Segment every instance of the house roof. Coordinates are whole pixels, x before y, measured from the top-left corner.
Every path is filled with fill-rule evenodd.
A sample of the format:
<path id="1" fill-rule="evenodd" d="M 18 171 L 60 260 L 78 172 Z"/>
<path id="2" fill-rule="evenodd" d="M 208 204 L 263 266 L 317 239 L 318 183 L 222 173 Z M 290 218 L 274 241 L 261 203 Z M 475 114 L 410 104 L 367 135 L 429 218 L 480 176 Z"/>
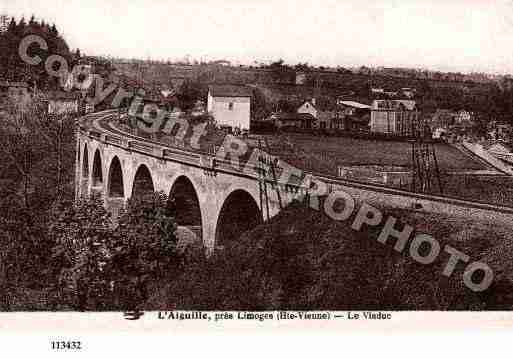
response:
<path id="1" fill-rule="evenodd" d="M 372 107 L 370 106 L 365 104 L 359 103 L 355 101 L 340 101 L 340 104 L 350 107 L 352 107 L 360 109 L 369 109 Z"/>
<path id="2" fill-rule="evenodd" d="M 209 88 L 209 93 L 214 97 L 252 97 L 252 89 L 248 87 L 240 85 L 210 85 Z"/>
<path id="3" fill-rule="evenodd" d="M 163 89 L 165 90 L 160 90 L 160 92 L 162 95 L 163 96 L 167 98 L 167 97 L 171 95 L 172 96 L 174 96 L 176 93 L 177 92 L 173 89 Z"/>
<path id="4" fill-rule="evenodd" d="M 282 112 L 284 113 L 279 113 L 273 114 L 273 118 L 280 120 L 291 120 L 310 121 L 314 121 L 316 120 L 314 116 L 308 113 L 300 113 L 286 112 Z"/>
<path id="5" fill-rule="evenodd" d="M 306 104 L 307 103 L 309 104 L 317 110 L 322 112 L 329 111 L 335 111 L 337 107 L 336 103 L 337 102 L 333 100 L 328 98 L 323 97 L 315 100 L 314 102 L 314 99 L 308 99 L 302 102 L 298 107 L 298 108 Z"/>

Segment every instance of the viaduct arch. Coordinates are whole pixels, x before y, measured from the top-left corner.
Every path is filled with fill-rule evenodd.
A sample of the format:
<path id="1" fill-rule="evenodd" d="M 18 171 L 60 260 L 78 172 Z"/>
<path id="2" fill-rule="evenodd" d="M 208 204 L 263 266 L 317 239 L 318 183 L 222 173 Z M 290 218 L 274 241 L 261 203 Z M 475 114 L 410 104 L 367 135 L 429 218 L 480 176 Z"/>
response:
<path id="1" fill-rule="evenodd" d="M 131 197 L 136 197 L 150 195 L 155 192 L 152 176 L 149 169 L 145 164 L 140 164 L 135 174 L 133 182 L 132 191 Z"/>
<path id="2" fill-rule="evenodd" d="M 103 176 L 102 161 L 99 149 L 96 149 L 94 155 L 92 173 L 92 187 L 95 188 L 101 188 L 103 185 Z"/>
<path id="3" fill-rule="evenodd" d="M 263 221 L 262 214 L 257 203 L 247 191 L 239 189 L 231 192 L 225 200 L 221 208 L 218 219 L 216 228 L 216 242 L 218 246 L 222 246 L 232 241 L 237 240 L 242 233 L 255 227 Z"/>
<path id="4" fill-rule="evenodd" d="M 119 158 L 115 155 L 111 162 L 109 167 L 108 184 L 107 190 L 108 188 L 107 196 L 110 198 L 125 198 L 124 185 L 123 172 Z"/>

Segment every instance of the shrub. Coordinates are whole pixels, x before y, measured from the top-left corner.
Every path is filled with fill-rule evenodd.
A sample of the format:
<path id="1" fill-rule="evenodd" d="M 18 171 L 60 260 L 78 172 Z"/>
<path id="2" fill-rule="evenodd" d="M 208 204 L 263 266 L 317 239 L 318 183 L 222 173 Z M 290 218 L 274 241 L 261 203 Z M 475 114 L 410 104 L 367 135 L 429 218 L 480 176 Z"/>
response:
<path id="1" fill-rule="evenodd" d="M 130 200 L 120 215 L 115 226 L 100 200 L 96 198 L 79 201 L 75 204 L 60 203 L 53 207 L 53 219 L 49 229 L 49 234 L 55 240 L 54 256 L 59 279 L 55 284 L 55 290 L 61 292 L 61 299 L 66 298 L 66 302 L 74 308 L 80 310 L 134 310 L 147 299 L 147 286 L 150 279 L 156 279 L 177 263 L 175 259 L 176 239 L 174 233 L 176 226 L 173 218 L 168 215 L 167 198 L 159 193 L 147 197 Z"/>
<path id="2" fill-rule="evenodd" d="M 111 255 L 109 263 L 109 270 L 117 280 L 115 290 L 120 295 L 116 296 L 122 299 L 118 305 L 125 309 L 138 309 L 138 306 L 147 300 L 147 289 L 148 285 L 171 272 L 175 271 L 179 264 L 176 248 L 178 242 L 175 235 L 176 224 L 168 207 L 167 197 L 160 192 L 152 195 L 129 200 L 125 211 L 120 214 L 117 227 L 111 243 Z"/>
<path id="3" fill-rule="evenodd" d="M 108 302 L 104 297 L 109 291 L 109 276 L 103 269 L 109 258 L 110 245 L 113 235 L 113 231 L 109 213 L 104 208 L 101 202 L 98 198 L 79 200 L 75 203 L 69 202 L 58 202 L 52 208 L 48 231 L 55 244 L 53 251 L 54 267 L 58 278 L 54 284 L 54 290 L 59 293 L 59 301 L 65 303 L 78 310 L 106 309 Z"/>
<path id="4" fill-rule="evenodd" d="M 458 267 L 450 278 L 443 277 L 442 272 L 448 258 L 442 255 L 431 265 L 423 265 L 413 261 L 406 250 L 401 254 L 395 251 L 392 244 L 382 244 L 376 241 L 382 227 L 361 231 L 351 230 L 349 222 L 335 222 L 322 213 L 294 204 L 266 223 L 243 235 L 207 260 L 200 259 L 185 265 L 181 275 L 170 280 L 167 286 L 153 295 L 161 301 L 150 300 L 147 309 L 220 310 L 468 310 L 503 308 L 507 292 L 504 280 L 483 293 L 475 293 L 464 286 L 462 279 L 463 266 Z M 463 219 L 445 218 L 432 214 L 417 214 L 406 211 L 386 211 L 424 233 L 431 233 L 443 245 L 448 244 L 467 254 L 474 260 L 480 260 L 489 249 L 507 238 L 507 231 L 503 232 L 482 223 L 471 223 Z"/>

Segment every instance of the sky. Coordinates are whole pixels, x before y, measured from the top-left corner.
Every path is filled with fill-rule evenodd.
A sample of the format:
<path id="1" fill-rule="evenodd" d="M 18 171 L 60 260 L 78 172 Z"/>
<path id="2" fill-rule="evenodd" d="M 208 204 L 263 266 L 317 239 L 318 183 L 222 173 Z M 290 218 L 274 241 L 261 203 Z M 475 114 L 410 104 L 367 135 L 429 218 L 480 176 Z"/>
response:
<path id="1" fill-rule="evenodd" d="M 470 72 L 513 73 L 513 0 L 463 0 L 385 0 L 381 1 L 359 0 L 278 1 L 274 0 L 129 0 L 0 0 L 0 11 L 16 18 L 35 16 L 55 23 L 71 48 L 80 48 L 83 53 L 131 58 L 182 59 L 187 55 L 192 59 L 226 59 L 238 63 L 268 62 L 282 58 L 289 64 L 304 62 L 315 65 L 334 66 L 391 66 L 425 68 L 433 70 Z"/>

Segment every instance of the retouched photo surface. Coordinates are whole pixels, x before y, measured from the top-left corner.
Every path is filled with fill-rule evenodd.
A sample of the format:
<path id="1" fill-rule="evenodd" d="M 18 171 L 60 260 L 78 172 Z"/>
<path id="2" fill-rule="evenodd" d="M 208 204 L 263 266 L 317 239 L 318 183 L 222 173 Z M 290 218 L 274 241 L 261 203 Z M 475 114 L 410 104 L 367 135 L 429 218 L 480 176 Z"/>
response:
<path id="1" fill-rule="evenodd" d="M 421 325 L 420 318 L 481 318 L 512 323 L 513 299 L 513 3 L 506 1 L 276 1 L 272 0 L 62 1 L 2 0 L 0 10 L 0 313 L 15 328 L 29 315 L 39 316 L 41 330 L 45 320 L 69 314 L 67 325 L 94 326 L 106 316 L 123 325 L 159 326 L 162 330 L 186 323 L 204 328 L 269 325 L 279 327 L 390 325 Z M 52 350 L 80 350 L 83 343 L 72 339 L 51 341 Z"/>

